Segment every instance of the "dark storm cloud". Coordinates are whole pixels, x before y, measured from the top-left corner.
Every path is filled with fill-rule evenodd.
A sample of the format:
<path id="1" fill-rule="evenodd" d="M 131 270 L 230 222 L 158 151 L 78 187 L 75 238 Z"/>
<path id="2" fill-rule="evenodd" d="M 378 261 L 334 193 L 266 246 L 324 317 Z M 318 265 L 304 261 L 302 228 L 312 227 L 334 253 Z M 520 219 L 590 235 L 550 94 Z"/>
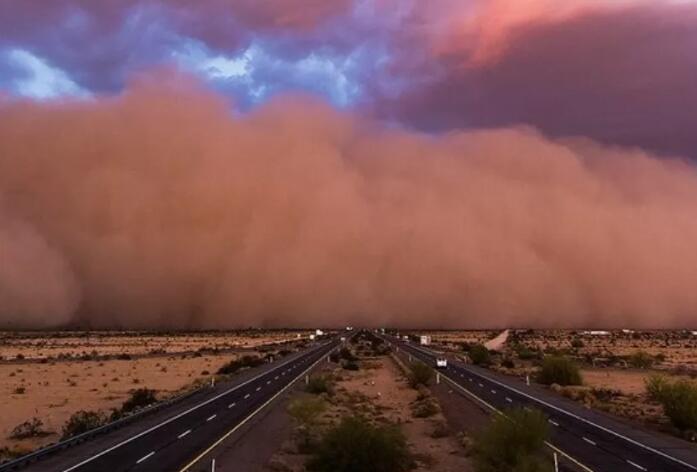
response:
<path id="1" fill-rule="evenodd" d="M 531 124 L 554 136 L 581 135 L 615 144 L 643 147 L 664 153 L 673 153 L 697 157 L 697 24 L 697 6 L 656 4 L 579 15 L 557 22 L 532 22 L 510 31 L 504 50 L 491 61 L 471 62 L 471 49 L 452 47 L 448 53 L 432 58 L 431 76 L 421 71 L 422 83 L 394 99 L 387 99 L 377 106 L 380 113 L 423 129 L 440 130 L 467 127 L 494 127 L 522 123 Z M 410 67 L 411 58 L 409 54 L 399 57 L 393 66 L 399 75 Z"/>

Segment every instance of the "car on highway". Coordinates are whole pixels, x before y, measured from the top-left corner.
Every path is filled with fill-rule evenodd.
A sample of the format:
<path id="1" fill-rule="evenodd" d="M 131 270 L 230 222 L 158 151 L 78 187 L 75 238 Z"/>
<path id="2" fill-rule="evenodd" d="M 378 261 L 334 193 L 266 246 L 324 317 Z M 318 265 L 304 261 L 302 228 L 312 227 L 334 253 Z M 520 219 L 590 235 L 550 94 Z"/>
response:
<path id="1" fill-rule="evenodd" d="M 440 357 L 436 359 L 436 367 L 439 368 L 447 368 L 447 359 L 442 357 Z"/>

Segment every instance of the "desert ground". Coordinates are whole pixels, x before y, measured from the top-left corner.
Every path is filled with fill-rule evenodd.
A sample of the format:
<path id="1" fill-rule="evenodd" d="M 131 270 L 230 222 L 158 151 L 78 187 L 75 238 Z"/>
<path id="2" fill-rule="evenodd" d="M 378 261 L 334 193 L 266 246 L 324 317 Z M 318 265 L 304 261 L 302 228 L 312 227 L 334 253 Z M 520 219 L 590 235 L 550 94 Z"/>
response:
<path id="1" fill-rule="evenodd" d="M 25 360 L 90 358 L 122 355 L 139 356 L 165 354 L 176 354 L 207 350 L 225 350 L 248 349 L 264 345 L 293 341 L 299 338 L 307 338 L 310 332 L 306 330 L 288 331 L 247 330 L 236 332 L 160 333 L 123 331 L 41 332 L 0 332 L 0 361 Z"/>
<path id="2" fill-rule="evenodd" d="M 492 356 L 491 369 L 522 378 L 529 376 L 533 381 L 542 358 L 549 355 L 561 355 L 571 358 L 579 366 L 584 385 L 563 387 L 552 385 L 551 389 L 566 397 L 582 403 L 588 407 L 603 410 L 633 423 L 684 437 L 684 432 L 680 433 L 670 426 L 661 406 L 647 394 L 646 383 L 652 376 L 660 375 L 671 381 L 686 380 L 691 381 L 697 378 L 697 337 L 689 330 L 651 330 L 645 331 L 623 330 L 594 331 L 580 330 L 511 330 L 509 337 L 500 350 Z M 414 335 L 428 334 L 432 337 L 433 346 L 466 358 L 466 349 L 473 344 L 483 344 L 501 333 L 489 330 L 473 331 L 422 331 L 408 333 Z"/>
<path id="3" fill-rule="evenodd" d="M 45 337 L 35 333 L 4 333 L 0 350 L 5 360 L 0 363 L 0 394 L 3 399 L 0 409 L 0 451 L 3 457 L 13 456 L 59 440 L 63 426 L 73 413 L 81 410 L 102 412 L 106 415 L 123 404 L 133 390 L 142 388 L 154 390 L 159 400 L 184 392 L 202 382 L 208 382 L 222 365 L 242 355 L 270 355 L 293 349 L 299 335 L 306 340 L 308 332 L 259 332 L 248 335 L 235 333 L 156 335 L 137 333 L 61 333 Z M 34 418 L 41 421 L 41 434 L 25 439 L 15 439 L 11 437 L 13 429 L 20 424 Z"/>

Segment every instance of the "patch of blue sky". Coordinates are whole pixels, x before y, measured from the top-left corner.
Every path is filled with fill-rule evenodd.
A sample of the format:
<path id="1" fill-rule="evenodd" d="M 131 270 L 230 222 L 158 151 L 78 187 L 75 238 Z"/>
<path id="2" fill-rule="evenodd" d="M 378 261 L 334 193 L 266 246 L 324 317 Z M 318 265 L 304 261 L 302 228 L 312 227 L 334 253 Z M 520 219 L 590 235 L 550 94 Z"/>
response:
<path id="1" fill-rule="evenodd" d="M 34 99 L 50 99 L 68 96 L 73 97 L 86 97 L 91 94 L 82 88 L 63 70 L 53 66 L 43 59 L 24 49 L 15 48 L 7 50 L 0 54 L 0 61 L 6 62 L 8 69 L 15 71 L 12 77 L 6 79 L 5 84 L 13 94 Z"/>

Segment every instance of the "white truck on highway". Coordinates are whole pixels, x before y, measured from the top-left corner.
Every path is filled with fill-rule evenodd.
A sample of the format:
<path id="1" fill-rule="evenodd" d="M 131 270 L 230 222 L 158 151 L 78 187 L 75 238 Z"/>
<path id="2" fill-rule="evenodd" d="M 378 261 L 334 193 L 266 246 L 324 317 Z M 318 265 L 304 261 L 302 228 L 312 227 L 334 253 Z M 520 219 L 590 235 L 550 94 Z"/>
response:
<path id="1" fill-rule="evenodd" d="M 448 368 L 447 367 L 447 359 L 443 357 L 438 357 L 436 360 L 436 367 L 440 369 Z"/>

